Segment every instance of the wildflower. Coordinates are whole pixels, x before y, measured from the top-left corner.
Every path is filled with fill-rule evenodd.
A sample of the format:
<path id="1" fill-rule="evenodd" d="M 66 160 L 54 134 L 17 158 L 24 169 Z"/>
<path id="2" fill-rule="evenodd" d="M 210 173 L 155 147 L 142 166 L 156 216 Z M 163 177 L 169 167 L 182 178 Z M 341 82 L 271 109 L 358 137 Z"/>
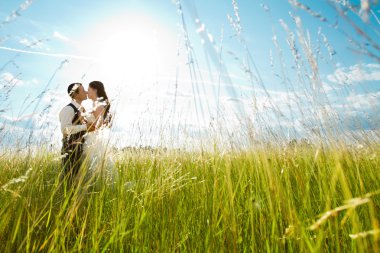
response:
<path id="1" fill-rule="evenodd" d="M 374 235 L 374 236 L 378 234 L 380 234 L 380 229 L 375 229 L 377 230 L 373 230 L 362 232 L 355 234 L 349 234 L 349 237 L 352 239 L 364 238 L 370 235 Z"/>
<path id="2" fill-rule="evenodd" d="M 59 161 L 63 158 L 64 158 L 69 154 L 67 153 L 66 153 L 62 155 L 53 159 L 53 161 Z"/>
<path id="3" fill-rule="evenodd" d="M 7 183 L 2 186 L 1 189 L 6 190 L 7 190 L 8 186 L 9 186 L 13 184 L 24 182 L 29 178 L 29 175 L 32 170 L 32 168 L 29 168 L 24 175 L 17 178 L 12 179 Z"/>

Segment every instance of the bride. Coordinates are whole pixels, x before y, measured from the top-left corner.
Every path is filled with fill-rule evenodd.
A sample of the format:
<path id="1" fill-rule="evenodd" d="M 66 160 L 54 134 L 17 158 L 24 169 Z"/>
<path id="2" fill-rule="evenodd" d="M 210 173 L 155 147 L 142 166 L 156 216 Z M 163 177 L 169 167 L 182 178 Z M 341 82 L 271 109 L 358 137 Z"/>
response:
<path id="1" fill-rule="evenodd" d="M 114 177 L 112 155 L 109 149 L 111 120 L 112 118 L 110 111 L 111 106 L 106 93 L 103 83 L 99 81 L 94 81 L 89 83 L 88 94 L 88 98 L 93 101 L 93 105 L 92 110 L 84 114 L 84 121 L 91 123 L 95 126 L 95 131 L 86 134 L 83 150 L 85 158 L 90 164 L 90 171 L 94 172 L 98 171 L 104 167 L 107 176 Z"/>

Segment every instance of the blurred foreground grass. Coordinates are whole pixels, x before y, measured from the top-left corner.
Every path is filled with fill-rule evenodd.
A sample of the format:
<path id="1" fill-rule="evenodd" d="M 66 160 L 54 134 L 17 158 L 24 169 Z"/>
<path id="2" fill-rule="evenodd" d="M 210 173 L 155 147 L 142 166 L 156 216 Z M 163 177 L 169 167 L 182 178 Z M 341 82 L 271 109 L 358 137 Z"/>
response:
<path id="1" fill-rule="evenodd" d="M 309 146 L 294 146 L 283 149 L 272 147 L 247 151 L 203 153 L 176 151 L 157 152 L 137 151 L 115 154 L 114 175 L 110 177 L 107 169 L 100 166 L 94 174 L 87 173 L 76 186 L 67 187 L 59 181 L 60 163 L 58 155 L 40 153 L 28 157 L 21 155 L 5 155 L 0 158 L 0 252 L 24 251 L 28 252 L 45 251 L 63 252 L 82 251 L 112 251 L 129 252 L 166 251 L 231 252 L 237 251 L 298 252 L 312 251 L 351 252 L 379 252 L 380 192 L 380 146 L 373 145 L 369 147 L 355 147 L 341 146 L 333 148 L 317 148 Z"/>

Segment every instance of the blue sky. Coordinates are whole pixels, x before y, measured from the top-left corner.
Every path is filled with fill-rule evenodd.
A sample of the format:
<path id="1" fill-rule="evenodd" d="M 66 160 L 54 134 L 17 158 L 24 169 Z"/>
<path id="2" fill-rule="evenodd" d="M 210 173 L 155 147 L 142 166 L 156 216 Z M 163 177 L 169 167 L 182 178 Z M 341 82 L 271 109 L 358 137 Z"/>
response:
<path id="1" fill-rule="evenodd" d="M 344 122 L 343 130 L 373 130 L 379 127 L 378 111 L 380 86 L 380 67 L 378 58 L 367 56 L 366 50 L 380 57 L 379 49 L 374 44 L 379 41 L 380 25 L 376 18 L 380 18 L 380 4 L 370 6 L 368 21 L 364 21 L 366 12 L 360 9 L 360 1 L 348 1 L 356 10 L 348 10 L 345 17 L 338 15 L 337 9 L 347 10 L 343 4 L 330 5 L 328 1 L 235 1 L 200 0 L 166 1 L 162 0 L 126 1 L 84 1 L 31 0 L 25 1 L 4 1 L 0 3 L 0 73 L 3 92 L 12 85 L 9 96 L 0 97 L 0 123 L 26 128 L 41 128 L 41 124 L 48 124 L 44 131 L 59 139 L 57 112 L 69 101 L 65 91 L 70 82 L 82 81 L 86 86 L 91 80 L 103 80 L 114 103 L 118 119 L 114 130 L 121 136 L 134 136 L 124 141 L 129 145 L 156 144 L 163 135 L 179 138 L 173 129 L 181 129 L 197 136 L 206 136 L 211 124 L 223 125 L 222 135 L 241 129 L 241 118 L 250 117 L 256 130 L 265 128 L 284 129 L 289 135 L 294 132 L 294 136 L 308 135 L 314 125 L 336 121 Z M 312 71 L 313 64 L 307 54 L 308 46 L 319 69 Z M 297 3 L 309 5 L 311 11 L 302 10 Z M 288 44 L 294 38 L 296 51 L 292 51 Z M 363 31 L 367 38 L 357 33 L 352 24 Z M 302 29 L 296 25 L 294 17 L 302 22 Z M 294 61 L 293 53 L 298 52 L 298 62 Z M 237 34 L 236 27 L 242 27 L 241 33 Z M 11 16 L 16 9 L 20 16 Z M 234 7 L 238 7 L 238 18 L 235 14 Z M 317 77 L 317 89 L 312 79 Z M 178 2 L 182 8 L 182 14 L 178 9 Z"/>

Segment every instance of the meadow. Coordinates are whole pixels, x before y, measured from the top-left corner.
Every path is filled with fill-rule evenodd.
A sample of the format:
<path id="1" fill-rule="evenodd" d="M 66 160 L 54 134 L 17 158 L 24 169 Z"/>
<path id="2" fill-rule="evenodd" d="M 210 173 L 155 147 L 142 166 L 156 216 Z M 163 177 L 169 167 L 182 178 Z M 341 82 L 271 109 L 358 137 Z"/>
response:
<path id="1" fill-rule="evenodd" d="M 60 165 L 59 154 L 40 152 L 29 156 L 12 154 L 3 155 L 0 160 L 0 252 L 75 252 L 80 251 L 103 252 L 220 252 L 379 252 L 380 192 L 380 146 L 373 144 L 366 146 L 337 145 L 333 147 L 294 144 L 283 147 L 271 146 L 240 151 L 218 152 L 152 151 L 138 150 L 115 153 L 114 175 L 110 176 L 105 164 L 99 163 L 95 172 L 88 174 L 88 163 L 82 166 L 82 174 L 76 182 L 70 185 L 59 179 Z"/>
<path id="2" fill-rule="evenodd" d="M 236 0 L 232 0 L 228 9 L 222 11 L 224 23 L 207 26 L 217 15 L 204 6 L 198 10 L 193 1 L 171 1 L 177 14 L 174 46 L 165 45 L 167 55 L 174 56 L 169 78 L 159 82 L 158 70 L 148 68 L 147 63 L 156 61 L 145 41 L 144 33 L 149 27 L 142 17 L 120 26 L 106 26 L 107 33 L 96 33 L 78 57 L 64 52 L 77 40 L 43 28 L 31 37 L 21 38 L 31 27 L 12 27 L 34 2 L 27 0 L 1 22 L 0 49 L 5 52 L 0 72 L 0 252 L 380 252 L 380 185 L 379 96 L 378 83 L 380 74 L 378 1 L 331 1 L 309 2 L 311 7 L 296 0 L 290 0 L 286 16 L 277 16 L 279 2 L 257 3 L 260 11 L 240 9 Z M 81 56 L 93 41 L 124 30 L 128 26 L 135 27 L 135 38 L 127 34 L 109 41 L 103 56 L 107 69 L 121 73 L 105 75 L 111 79 L 106 86 L 114 89 L 112 108 L 115 118 L 113 139 L 125 139 L 129 149 L 109 148 L 113 163 L 86 161 L 73 184 L 61 179 L 61 170 L 59 112 L 67 102 L 65 90 L 74 77 L 84 83 L 98 77 L 96 58 Z M 127 76 L 140 74 L 149 81 L 124 80 L 125 71 Z M 270 36 L 264 38 L 263 31 L 255 33 L 256 26 L 265 27 Z M 64 23 L 72 35 L 83 31 Z M 81 10 L 82 22 L 89 20 L 86 7 Z M 65 14 L 69 18 L 80 2 L 72 2 L 70 12 Z M 15 48 L 6 46 L 7 40 L 19 40 Z M 249 18 L 261 12 L 266 14 L 252 23 Z M 67 43 L 67 47 L 56 48 L 50 41 Z M 144 148 L 140 145 L 164 146 L 168 148 Z M 30 71 L 40 79 L 29 79 Z M 243 7 L 251 1 L 239 1 Z M 48 57 L 58 60 L 51 65 Z M 96 29 L 95 22 L 86 28 Z M 290 141 L 303 139 L 311 140 L 306 142 Z M 169 61 L 169 57 L 162 57 L 163 62 Z"/>

